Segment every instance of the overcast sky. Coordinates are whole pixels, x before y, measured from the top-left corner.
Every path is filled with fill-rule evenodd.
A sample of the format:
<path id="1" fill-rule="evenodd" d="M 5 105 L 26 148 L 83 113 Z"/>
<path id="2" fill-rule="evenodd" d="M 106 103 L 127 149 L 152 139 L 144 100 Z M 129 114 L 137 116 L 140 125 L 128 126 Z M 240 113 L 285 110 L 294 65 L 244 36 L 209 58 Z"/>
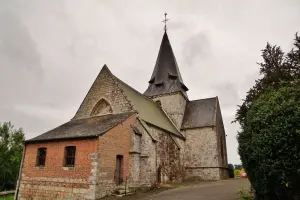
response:
<path id="1" fill-rule="evenodd" d="M 168 11 L 168 33 L 184 82 L 189 88 L 188 96 L 191 100 L 219 96 L 226 131 L 229 163 L 241 163 L 237 152 L 236 134 L 239 128 L 237 124 L 231 124 L 237 107 L 258 76 L 259 66 L 255 63 L 261 61 L 261 50 L 268 42 L 279 45 L 285 50 L 290 49 L 295 32 L 300 30 L 300 0 L 227 0 L 219 1 L 189 0 L 166 1 L 158 0 L 145 1 L 59 0 L 0 0 L 0 122 L 10 121 L 17 127 L 23 127 L 27 139 L 34 137 L 71 119 L 75 113 L 103 65 L 107 64 L 111 71 L 118 77 L 141 92 L 145 91 L 153 69 L 163 34 L 163 13 Z"/>

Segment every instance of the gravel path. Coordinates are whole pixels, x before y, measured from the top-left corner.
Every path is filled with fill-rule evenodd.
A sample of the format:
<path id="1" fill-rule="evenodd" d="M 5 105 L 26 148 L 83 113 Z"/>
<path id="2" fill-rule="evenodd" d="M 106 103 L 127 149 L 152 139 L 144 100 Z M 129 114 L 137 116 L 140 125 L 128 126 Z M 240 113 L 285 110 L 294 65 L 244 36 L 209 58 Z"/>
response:
<path id="1" fill-rule="evenodd" d="M 137 194 L 120 198 L 115 198 L 121 200 L 238 200 L 237 192 L 240 188 L 244 188 L 248 190 L 250 187 L 250 182 L 246 179 L 230 179 L 228 180 L 224 180 L 212 182 L 202 182 L 191 185 L 184 186 L 180 186 L 176 188 L 158 192 L 150 192 L 141 194 Z"/>

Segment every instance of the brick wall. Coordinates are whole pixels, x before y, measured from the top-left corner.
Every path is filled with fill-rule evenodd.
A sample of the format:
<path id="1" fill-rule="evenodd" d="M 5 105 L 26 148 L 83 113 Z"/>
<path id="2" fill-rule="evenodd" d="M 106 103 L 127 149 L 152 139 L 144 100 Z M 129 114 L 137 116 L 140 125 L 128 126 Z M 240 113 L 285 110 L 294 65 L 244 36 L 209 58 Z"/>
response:
<path id="1" fill-rule="evenodd" d="M 97 199 L 104 196 L 109 195 L 116 189 L 115 177 L 116 163 L 116 159 L 117 155 L 123 155 L 122 170 L 122 176 L 123 180 L 130 175 L 129 171 L 131 139 L 134 134 L 130 126 L 136 123 L 136 116 L 134 115 L 110 130 L 101 137 L 93 139 L 45 142 L 32 144 L 27 144 L 26 148 L 19 195 L 19 199 Z M 63 166 L 64 160 L 64 151 L 66 146 L 76 146 L 75 168 L 68 168 Z M 36 163 L 37 149 L 41 147 L 47 148 L 46 160 L 45 167 L 42 168 L 36 167 Z"/>
<path id="2" fill-rule="evenodd" d="M 74 118 L 75 119 L 86 117 L 90 116 L 91 113 L 96 104 L 103 98 L 110 104 L 113 113 L 119 113 L 131 111 L 132 109 L 130 104 L 125 97 L 119 87 L 118 87 L 114 81 L 110 71 L 105 67 L 103 67 L 101 71 L 97 77 L 89 91 L 79 108 Z"/>
<path id="3" fill-rule="evenodd" d="M 129 171 L 130 163 L 130 154 L 129 154 L 131 146 L 132 138 L 134 134 L 130 125 L 134 125 L 136 122 L 136 117 L 137 116 L 133 115 L 122 123 L 115 127 L 99 138 L 99 150 L 100 154 L 98 166 L 97 178 L 96 195 L 96 199 L 104 196 L 109 195 L 116 189 L 115 177 L 116 163 L 116 159 L 117 155 L 123 155 L 122 170 L 122 177 L 125 182 L 126 177 L 130 179 L 129 175 L 130 175 Z"/>
<path id="4" fill-rule="evenodd" d="M 90 188 L 93 184 L 90 180 L 93 160 L 90 155 L 97 153 L 97 149 L 98 139 L 85 139 L 87 140 L 82 140 L 47 142 L 32 144 L 27 144 L 26 147 L 21 179 L 19 197 L 21 199 L 29 199 L 33 198 L 40 199 L 89 199 L 89 194 L 95 192 Z M 66 146 L 76 146 L 75 164 L 74 168 L 67 168 L 63 166 L 64 160 L 64 152 Z M 43 147 L 47 148 L 45 167 L 42 168 L 36 167 L 37 148 Z"/>

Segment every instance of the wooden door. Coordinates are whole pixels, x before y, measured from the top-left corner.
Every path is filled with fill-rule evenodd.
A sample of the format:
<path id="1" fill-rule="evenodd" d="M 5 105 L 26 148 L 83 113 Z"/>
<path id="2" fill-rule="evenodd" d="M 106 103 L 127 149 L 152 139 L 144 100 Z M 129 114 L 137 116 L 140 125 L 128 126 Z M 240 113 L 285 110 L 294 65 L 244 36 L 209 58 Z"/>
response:
<path id="1" fill-rule="evenodd" d="M 115 180 L 117 185 L 120 185 L 122 182 L 122 167 L 123 169 L 122 165 L 123 161 L 123 156 L 121 155 L 117 155 L 116 160 L 116 178 Z"/>

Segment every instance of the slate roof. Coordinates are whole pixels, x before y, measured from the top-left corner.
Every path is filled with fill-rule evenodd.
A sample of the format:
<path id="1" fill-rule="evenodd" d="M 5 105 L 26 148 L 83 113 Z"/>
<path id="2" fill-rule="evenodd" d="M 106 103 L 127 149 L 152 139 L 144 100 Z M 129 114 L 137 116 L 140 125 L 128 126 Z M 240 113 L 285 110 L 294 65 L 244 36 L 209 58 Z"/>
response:
<path id="1" fill-rule="evenodd" d="M 162 40 L 159 52 L 153 73 L 149 82 L 149 85 L 147 89 L 144 93 L 144 95 L 149 96 L 155 96 L 180 91 L 187 97 L 186 91 L 189 89 L 184 85 L 178 66 L 171 46 L 167 33 L 165 32 Z"/>
<path id="2" fill-rule="evenodd" d="M 184 116 L 182 123 L 181 129 L 193 128 L 197 128 L 209 126 L 215 126 L 216 124 L 216 112 L 218 100 L 217 96 L 212 98 L 202 99 L 187 102 L 187 103 Z"/>
<path id="3" fill-rule="evenodd" d="M 150 99 L 134 89 L 113 75 L 114 78 L 118 84 L 121 89 L 123 90 L 125 95 L 132 105 L 134 109 L 138 111 L 139 117 L 146 122 L 163 129 L 179 137 L 184 138 L 184 137 L 172 122 L 161 108 L 154 102 Z"/>
<path id="4" fill-rule="evenodd" d="M 133 112 L 129 112 L 131 113 L 111 114 L 99 116 L 95 116 L 87 118 L 72 120 L 47 132 L 32 139 L 26 140 L 26 144 L 27 143 L 38 141 L 43 141 L 56 140 L 65 139 L 84 138 L 97 137 L 102 135 L 114 127 L 128 118 L 134 114 Z"/>

